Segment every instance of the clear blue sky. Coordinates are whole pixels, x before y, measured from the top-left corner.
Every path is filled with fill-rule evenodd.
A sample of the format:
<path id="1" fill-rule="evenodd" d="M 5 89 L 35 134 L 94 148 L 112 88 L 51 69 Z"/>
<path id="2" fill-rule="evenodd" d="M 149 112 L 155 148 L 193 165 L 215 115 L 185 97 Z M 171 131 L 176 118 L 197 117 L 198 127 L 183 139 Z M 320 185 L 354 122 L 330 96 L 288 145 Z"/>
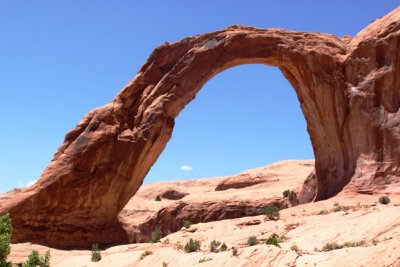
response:
<path id="1" fill-rule="evenodd" d="M 397 1 L 359 0 L 317 1 L 214 1 L 160 1 L 29 1 L 5 0 L 0 2 L 0 112 L 2 116 L 0 132 L 0 193 L 22 185 L 38 178 L 63 140 L 65 133 L 73 128 L 85 113 L 112 100 L 119 90 L 133 77 L 155 47 L 166 41 L 173 42 L 187 36 L 212 31 L 234 24 L 242 24 L 260 27 L 276 27 L 296 30 L 325 32 L 340 35 L 354 35 L 373 20 L 387 13 L 397 6 Z M 277 69 L 260 65 L 244 65 L 225 71 L 208 82 L 195 100 L 189 104 L 177 119 L 174 134 L 166 149 L 147 177 L 145 181 L 165 180 L 225 175 L 284 159 L 305 159 L 314 158 L 303 116 L 293 89 Z M 194 170 L 180 170 L 183 165 L 191 166 Z"/>

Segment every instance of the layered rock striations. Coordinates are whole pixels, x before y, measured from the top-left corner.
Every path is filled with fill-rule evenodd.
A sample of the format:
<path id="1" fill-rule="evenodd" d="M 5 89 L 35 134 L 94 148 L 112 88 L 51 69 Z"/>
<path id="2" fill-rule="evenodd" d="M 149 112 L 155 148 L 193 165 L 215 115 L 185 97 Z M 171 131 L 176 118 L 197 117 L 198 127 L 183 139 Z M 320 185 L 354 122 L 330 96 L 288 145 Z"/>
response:
<path id="1" fill-rule="evenodd" d="M 117 219 L 118 214 L 140 186 L 145 176 L 164 148 L 171 136 L 174 125 L 174 120 L 207 81 L 223 70 L 241 64 L 256 63 L 279 67 L 296 92 L 306 120 L 315 155 L 316 201 L 333 196 L 347 186 L 348 190 L 370 193 L 385 190 L 393 184 L 399 183 L 400 98 L 399 94 L 400 56 L 400 7 L 389 14 L 375 21 L 353 38 L 341 38 L 328 34 L 300 32 L 277 29 L 262 29 L 240 26 L 233 26 L 215 32 L 189 37 L 175 43 L 166 43 L 155 49 L 133 80 L 108 104 L 89 112 L 77 126 L 68 134 L 36 185 L 28 189 L 10 193 L 1 197 L 0 213 L 10 212 L 13 221 L 15 242 L 28 241 L 43 243 L 55 246 L 86 246 L 96 242 L 103 243 L 126 242 L 127 238 Z"/>

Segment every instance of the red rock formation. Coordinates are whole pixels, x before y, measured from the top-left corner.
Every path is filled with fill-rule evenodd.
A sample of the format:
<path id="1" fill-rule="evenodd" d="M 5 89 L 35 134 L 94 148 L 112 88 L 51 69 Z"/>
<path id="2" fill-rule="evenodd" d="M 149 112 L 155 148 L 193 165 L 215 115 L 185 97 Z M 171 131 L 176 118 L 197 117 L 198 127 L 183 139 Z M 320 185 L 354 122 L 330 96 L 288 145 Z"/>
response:
<path id="1" fill-rule="evenodd" d="M 221 191 L 231 189 L 238 189 L 248 187 L 254 185 L 255 185 L 266 182 L 266 181 L 265 177 L 256 177 L 256 178 L 243 174 L 244 175 L 233 177 L 229 177 L 224 180 L 217 185 L 215 189 L 215 191 Z"/>
<path id="2" fill-rule="evenodd" d="M 281 208 L 287 208 L 287 206 L 282 206 L 281 199 L 267 200 L 261 201 L 238 201 L 214 202 L 190 203 L 180 202 L 162 209 L 156 214 L 141 224 L 137 226 L 132 227 L 129 241 L 134 243 L 137 242 L 150 242 L 152 232 L 158 227 L 160 227 L 163 236 L 165 236 L 181 229 L 184 221 L 189 221 L 194 224 L 202 222 L 220 221 L 221 220 L 245 217 L 251 216 L 255 216 L 263 214 L 263 209 L 269 205 L 274 205 Z"/>
<path id="3" fill-rule="evenodd" d="M 181 199 L 187 195 L 189 194 L 187 193 L 178 191 L 171 188 L 169 188 L 169 189 L 163 192 L 160 196 L 165 199 L 173 200 L 177 200 Z"/>
<path id="4" fill-rule="evenodd" d="M 36 185 L 13 195 L 12 201 L 1 203 L 0 213 L 10 212 L 14 228 L 14 241 L 31 241 L 61 246 L 76 245 L 89 245 L 94 242 L 104 243 L 127 240 L 116 224 L 116 216 L 140 186 L 145 176 L 162 151 L 171 136 L 175 119 L 206 82 L 221 71 L 240 64 L 255 63 L 278 66 L 296 91 L 307 125 L 314 151 L 316 163 L 317 190 L 316 199 L 324 199 L 336 194 L 349 184 L 348 188 L 362 192 L 374 192 L 399 181 L 400 156 L 398 152 L 400 137 L 400 116 L 398 112 L 400 105 L 400 58 L 399 53 L 400 7 L 386 16 L 377 20 L 353 38 L 341 38 L 327 34 L 297 32 L 278 29 L 261 29 L 239 26 L 232 26 L 220 31 L 189 37 L 175 43 L 167 43 L 155 49 L 136 76 L 116 97 L 112 102 L 87 114 L 74 130 L 67 134 L 64 143 L 59 149 Z"/>

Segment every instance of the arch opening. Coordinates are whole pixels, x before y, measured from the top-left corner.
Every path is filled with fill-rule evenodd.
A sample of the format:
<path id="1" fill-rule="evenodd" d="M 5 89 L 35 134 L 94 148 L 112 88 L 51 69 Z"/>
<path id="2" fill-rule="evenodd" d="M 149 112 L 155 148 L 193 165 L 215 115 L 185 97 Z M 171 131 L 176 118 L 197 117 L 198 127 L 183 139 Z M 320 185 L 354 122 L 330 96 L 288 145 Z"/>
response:
<path id="1" fill-rule="evenodd" d="M 145 182 L 219 176 L 232 175 L 248 169 L 267 165 L 278 161 L 294 159 L 314 159 L 314 154 L 306 127 L 306 122 L 302 112 L 295 92 L 278 68 L 268 66 L 260 64 L 244 64 L 224 70 L 205 83 L 194 100 L 189 103 L 176 119 L 173 134 L 166 147 L 145 178 Z"/>

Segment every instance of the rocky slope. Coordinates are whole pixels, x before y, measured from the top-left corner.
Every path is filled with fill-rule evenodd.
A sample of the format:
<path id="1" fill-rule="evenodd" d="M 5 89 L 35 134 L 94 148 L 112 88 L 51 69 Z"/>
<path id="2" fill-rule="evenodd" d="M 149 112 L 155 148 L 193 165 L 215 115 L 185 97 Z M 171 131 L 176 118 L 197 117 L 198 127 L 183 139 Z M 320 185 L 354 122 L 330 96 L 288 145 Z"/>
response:
<path id="1" fill-rule="evenodd" d="M 180 230 L 184 221 L 189 221 L 193 223 L 209 222 L 242 217 L 259 215 L 267 205 L 274 205 L 285 208 L 291 205 L 288 198 L 284 199 L 282 195 L 283 191 L 288 190 L 292 191 L 292 204 L 297 204 L 295 200 L 300 188 L 314 168 L 314 161 L 284 161 L 263 167 L 246 171 L 234 176 L 216 178 L 200 179 L 181 181 L 152 183 L 143 185 L 118 216 L 123 227 L 129 234 L 129 242 L 145 242 L 150 240 L 151 234 L 157 226 L 161 228 L 163 236 Z M 171 196 L 175 198 L 179 195 L 184 196 L 179 199 L 169 199 L 164 196 Z M 157 196 L 161 196 L 161 201 L 155 201 Z"/>
<path id="2" fill-rule="evenodd" d="M 197 266 L 317 266 L 326 267 L 349 266 L 400 266 L 400 194 L 391 194 L 389 205 L 378 204 L 379 195 L 364 195 L 348 192 L 344 192 L 331 199 L 282 209 L 278 220 L 271 220 L 264 215 L 260 215 L 229 219 L 217 216 L 209 222 L 194 223 L 190 228 L 182 228 L 162 238 L 160 243 L 135 243 L 111 247 L 102 252 L 103 259 L 97 263 L 90 262 L 90 250 L 59 250 L 51 248 L 52 266 L 62 267 L 91 266 L 145 266 L 172 266 L 176 267 Z M 195 211 L 181 209 L 167 224 L 183 218 L 195 221 L 202 214 L 201 210 L 213 211 L 220 207 L 218 214 L 222 214 L 226 207 L 242 209 L 237 203 L 245 202 L 256 206 L 272 201 L 282 202 L 282 192 L 287 189 L 294 189 L 302 185 L 308 174 L 313 168 L 312 161 L 285 161 L 261 168 L 247 171 L 228 179 L 223 177 L 171 182 L 162 182 L 144 185 L 118 216 L 125 222 L 125 226 L 137 229 L 147 223 L 165 208 L 172 207 L 181 202 L 187 203 Z M 10 259 L 15 263 L 22 262 L 33 248 L 43 253 L 49 248 L 28 243 L 13 244 Z M 179 200 L 170 200 L 163 198 L 159 201 L 155 201 L 156 196 L 172 190 L 188 194 Z M 185 253 L 183 247 L 191 238 L 201 242 L 201 251 L 192 253 Z M 214 240 L 224 242 L 228 247 L 227 251 L 216 253 L 210 252 L 210 243 Z M 278 247 L 263 243 L 274 233 L 282 239 Z M 250 236 L 256 236 L 260 244 L 248 246 L 247 241 Z M 329 242 L 345 247 L 326 251 L 325 247 Z M 244 185 L 248 178 L 264 182 Z M 226 187 L 227 183 L 231 185 L 229 189 L 215 191 L 216 188 Z M 232 255 L 233 247 L 238 250 L 237 256 Z M 203 205 L 212 201 L 219 205 Z M 142 256 L 147 251 L 152 254 Z M 232 188 L 240 185 L 240 189 Z"/>

